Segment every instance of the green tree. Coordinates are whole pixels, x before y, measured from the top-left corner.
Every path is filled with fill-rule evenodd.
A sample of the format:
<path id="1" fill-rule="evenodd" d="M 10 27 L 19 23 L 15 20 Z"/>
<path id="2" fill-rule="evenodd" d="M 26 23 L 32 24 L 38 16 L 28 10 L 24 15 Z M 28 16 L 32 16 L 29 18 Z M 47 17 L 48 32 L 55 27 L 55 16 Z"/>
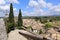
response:
<path id="1" fill-rule="evenodd" d="M 45 28 L 45 33 L 46 33 L 48 29 L 52 27 L 52 24 L 50 22 L 46 22 L 48 23 L 45 23 L 44 30 Z"/>
<path id="2" fill-rule="evenodd" d="M 10 8 L 9 19 L 9 24 L 12 26 L 9 26 L 12 31 L 14 28 L 14 23 L 15 25 L 14 18 L 13 7 L 12 3 L 10 4 Z"/>
<path id="3" fill-rule="evenodd" d="M 22 16 L 21 9 L 19 10 L 18 21 L 18 28 L 22 28 L 23 21 L 22 20 Z"/>

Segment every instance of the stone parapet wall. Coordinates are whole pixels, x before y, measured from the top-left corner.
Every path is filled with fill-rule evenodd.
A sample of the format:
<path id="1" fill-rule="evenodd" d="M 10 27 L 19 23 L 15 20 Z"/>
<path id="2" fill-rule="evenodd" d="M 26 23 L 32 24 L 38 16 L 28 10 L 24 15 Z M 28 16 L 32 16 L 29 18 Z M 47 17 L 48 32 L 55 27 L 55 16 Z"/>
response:
<path id="1" fill-rule="evenodd" d="M 2 18 L 0 18 L 0 40 L 7 40 L 7 35 L 5 26 L 4 22 Z"/>

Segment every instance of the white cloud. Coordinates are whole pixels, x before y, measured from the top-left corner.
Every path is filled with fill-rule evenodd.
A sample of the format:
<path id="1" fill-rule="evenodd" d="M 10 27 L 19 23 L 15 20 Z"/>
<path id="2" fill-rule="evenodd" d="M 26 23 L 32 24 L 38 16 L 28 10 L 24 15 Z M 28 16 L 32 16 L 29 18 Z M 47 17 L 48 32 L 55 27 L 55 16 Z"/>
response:
<path id="1" fill-rule="evenodd" d="M 47 3 L 47 7 L 49 8 L 53 7 L 53 4 L 51 3 Z"/>
<path id="2" fill-rule="evenodd" d="M 56 8 L 55 11 L 60 12 L 60 7 L 58 8 Z"/>
<path id="3" fill-rule="evenodd" d="M 37 14 L 41 14 L 39 13 L 45 12 L 41 9 L 36 9 L 33 11 Z"/>
<path id="4" fill-rule="evenodd" d="M 38 0 L 39 5 L 42 7 L 46 7 L 46 2 L 43 0 Z"/>
<path id="5" fill-rule="evenodd" d="M 9 10 L 9 7 L 11 6 L 7 5 L 2 5 L 4 6 L 0 6 L 0 9 L 3 10 Z"/>
<path id="6" fill-rule="evenodd" d="M 10 6 L 9 4 L 7 5 L 0 6 L 0 17 L 3 16 L 5 16 L 6 11 L 8 15 L 9 14 Z M 15 17 L 17 14 L 17 8 L 13 8 L 14 12 Z"/>
<path id="7" fill-rule="evenodd" d="M 47 3 L 43 0 L 37 0 L 39 1 L 31 0 L 30 0 L 29 5 L 31 7 L 38 7 L 36 6 L 41 7 L 46 7 Z"/>
<path id="8" fill-rule="evenodd" d="M 53 6 L 49 8 L 49 10 L 44 14 L 49 16 L 50 15 L 54 16 L 53 15 L 57 16 L 55 15 L 60 15 L 60 6 L 58 5 L 54 6 Z M 43 13 L 42 12 L 42 14 L 43 14 Z"/>
<path id="9" fill-rule="evenodd" d="M 0 5 L 3 4 L 7 3 L 4 1 L 6 0 L 0 0 Z"/>
<path id="10" fill-rule="evenodd" d="M 17 8 L 12 9 L 15 11 L 17 11 Z"/>
<path id="11" fill-rule="evenodd" d="M 8 2 L 9 3 L 14 3 L 19 4 L 19 1 L 17 0 L 0 0 L 0 5 L 5 4 Z"/>
<path id="12" fill-rule="evenodd" d="M 18 4 L 20 2 L 17 0 L 0 0 L 0 12 L 1 10 L 4 11 L 8 10 L 8 12 L 10 8 L 10 4 L 7 4 L 7 2 L 11 3 L 10 2 Z M 18 9 L 16 8 L 12 9 L 15 11 Z M 2 6 L 2 4 L 3 4 L 3 5 Z"/>
<path id="13" fill-rule="evenodd" d="M 0 18 L 1 16 L 5 15 L 6 11 L 9 13 L 9 10 L 10 10 L 10 4 L 9 3 L 15 3 L 15 4 L 19 4 L 19 1 L 18 0 L 0 0 Z M 14 7 L 13 10 L 14 10 L 14 13 L 17 11 L 17 8 Z M 8 4 L 7 4 L 8 3 Z"/>
<path id="14" fill-rule="evenodd" d="M 29 16 L 37 16 L 38 14 L 38 16 L 41 15 L 42 15 L 43 11 L 42 9 L 38 9 L 40 10 L 36 9 L 31 12 L 26 11 L 22 11 L 23 16 L 26 16 L 24 15 Z"/>
<path id="15" fill-rule="evenodd" d="M 39 5 L 38 4 L 36 1 L 32 0 L 30 0 L 29 5 L 30 7 L 34 7 Z"/>
<path id="16" fill-rule="evenodd" d="M 40 16 L 38 15 L 42 16 L 45 16 L 54 15 L 58 14 L 59 16 L 60 12 L 60 3 L 57 5 L 53 5 L 53 3 L 47 2 L 44 0 L 37 0 L 39 1 L 34 0 L 30 0 L 30 1 L 28 5 L 29 8 L 32 7 L 35 9 L 31 12 L 27 12 L 26 10 L 25 14 L 28 15 L 33 15 L 33 16 L 35 15 Z M 47 9 L 46 10 L 46 11 L 42 8 L 49 8 Z"/>
<path id="17" fill-rule="evenodd" d="M 51 11 L 60 12 L 60 5 L 56 6 L 54 6 L 49 9 Z"/>
<path id="18" fill-rule="evenodd" d="M 1 15 L 3 16 L 4 15 L 5 15 L 6 12 L 9 14 L 10 6 L 9 4 L 7 5 L 0 6 L 0 12 L 1 12 L 0 18 L 1 17 Z M 17 8 L 13 8 L 14 14 L 16 14 L 17 13 Z M 2 14 L 3 14 L 3 15 Z"/>
<path id="19" fill-rule="evenodd" d="M 43 9 L 40 9 L 47 6 L 47 3 L 43 0 L 37 0 L 39 1 L 34 0 L 30 0 L 29 4 L 28 5 L 29 7 L 33 7 L 34 8 L 33 12 L 26 12 L 28 11 L 24 12 L 28 15 L 36 16 L 39 15 L 41 16 L 42 15 L 45 13 L 46 14 Z M 29 13 L 31 14 L 28 14 Z"/>
<path id="20" fill-rule="evenodd" d="M 49 8 L 53 6 L 53 4 L 52 3 L 48 3 L 44 1 L 46 0 L 40 0 L 36 1 L 34 0 L 30 0 L 29 4 L 27 4 L 31 7 L 37 7 L 37 6 L 41 8 L 42 7 L 48 7 Z"/>
<path id="21" fill-rule="evenodd" d="M 7 11 L 5 10 L 10 10 L 10 5 L 8 4 L 6 5 L 4 5 L 0 6 L 0 10 Z M 14 11 L 18 10 L 16 9 L 18 8 L 13 8 Z"/>
<path id="22" fill-rule="evenodd" d="M 7 0 L 8 2 L 13 3 L 19 4 L 19 1 L 17 0 Z"/>

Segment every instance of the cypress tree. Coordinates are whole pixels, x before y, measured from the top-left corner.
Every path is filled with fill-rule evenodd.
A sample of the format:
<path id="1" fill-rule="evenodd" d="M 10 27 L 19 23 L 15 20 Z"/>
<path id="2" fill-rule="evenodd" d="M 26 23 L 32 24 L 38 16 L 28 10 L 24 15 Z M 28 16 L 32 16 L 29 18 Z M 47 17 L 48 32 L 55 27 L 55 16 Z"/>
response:
<path id="1" fill-rule="evenodd" d="M 23 23 L 22 18 L 22 16 L 21 9 L 19 10 L 18 21 L 18 27 L 21 28 Z"/>
<path id="2" fill-rule="evenodd" d="M 13 8 L 12 2 L 10 5 L 10 10 L 9 17 L 9 21 L 11 30 L 15 29 L 14 28 L 14 22 L 15 24 L 14 19 Z"/>
<path id="3" fill-rule="evenodd" d="M 14 17 L 13 10 L 13 6 L 11 2 L 10 6 L 10 10 L 9 17 L 9 21 L 10 23 L 14 22 Z"/>

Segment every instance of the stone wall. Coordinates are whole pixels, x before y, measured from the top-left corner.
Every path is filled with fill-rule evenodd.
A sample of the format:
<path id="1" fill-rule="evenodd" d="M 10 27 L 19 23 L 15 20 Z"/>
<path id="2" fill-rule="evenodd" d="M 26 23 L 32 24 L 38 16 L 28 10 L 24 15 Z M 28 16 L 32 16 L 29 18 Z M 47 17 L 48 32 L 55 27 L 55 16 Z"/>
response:
<path id="1" fill-rule="evenodd" d="M 4 22 L 2 18 L 0 18 L 0 40 L 7 40 L 7 35 L 5 26 Z"/>

